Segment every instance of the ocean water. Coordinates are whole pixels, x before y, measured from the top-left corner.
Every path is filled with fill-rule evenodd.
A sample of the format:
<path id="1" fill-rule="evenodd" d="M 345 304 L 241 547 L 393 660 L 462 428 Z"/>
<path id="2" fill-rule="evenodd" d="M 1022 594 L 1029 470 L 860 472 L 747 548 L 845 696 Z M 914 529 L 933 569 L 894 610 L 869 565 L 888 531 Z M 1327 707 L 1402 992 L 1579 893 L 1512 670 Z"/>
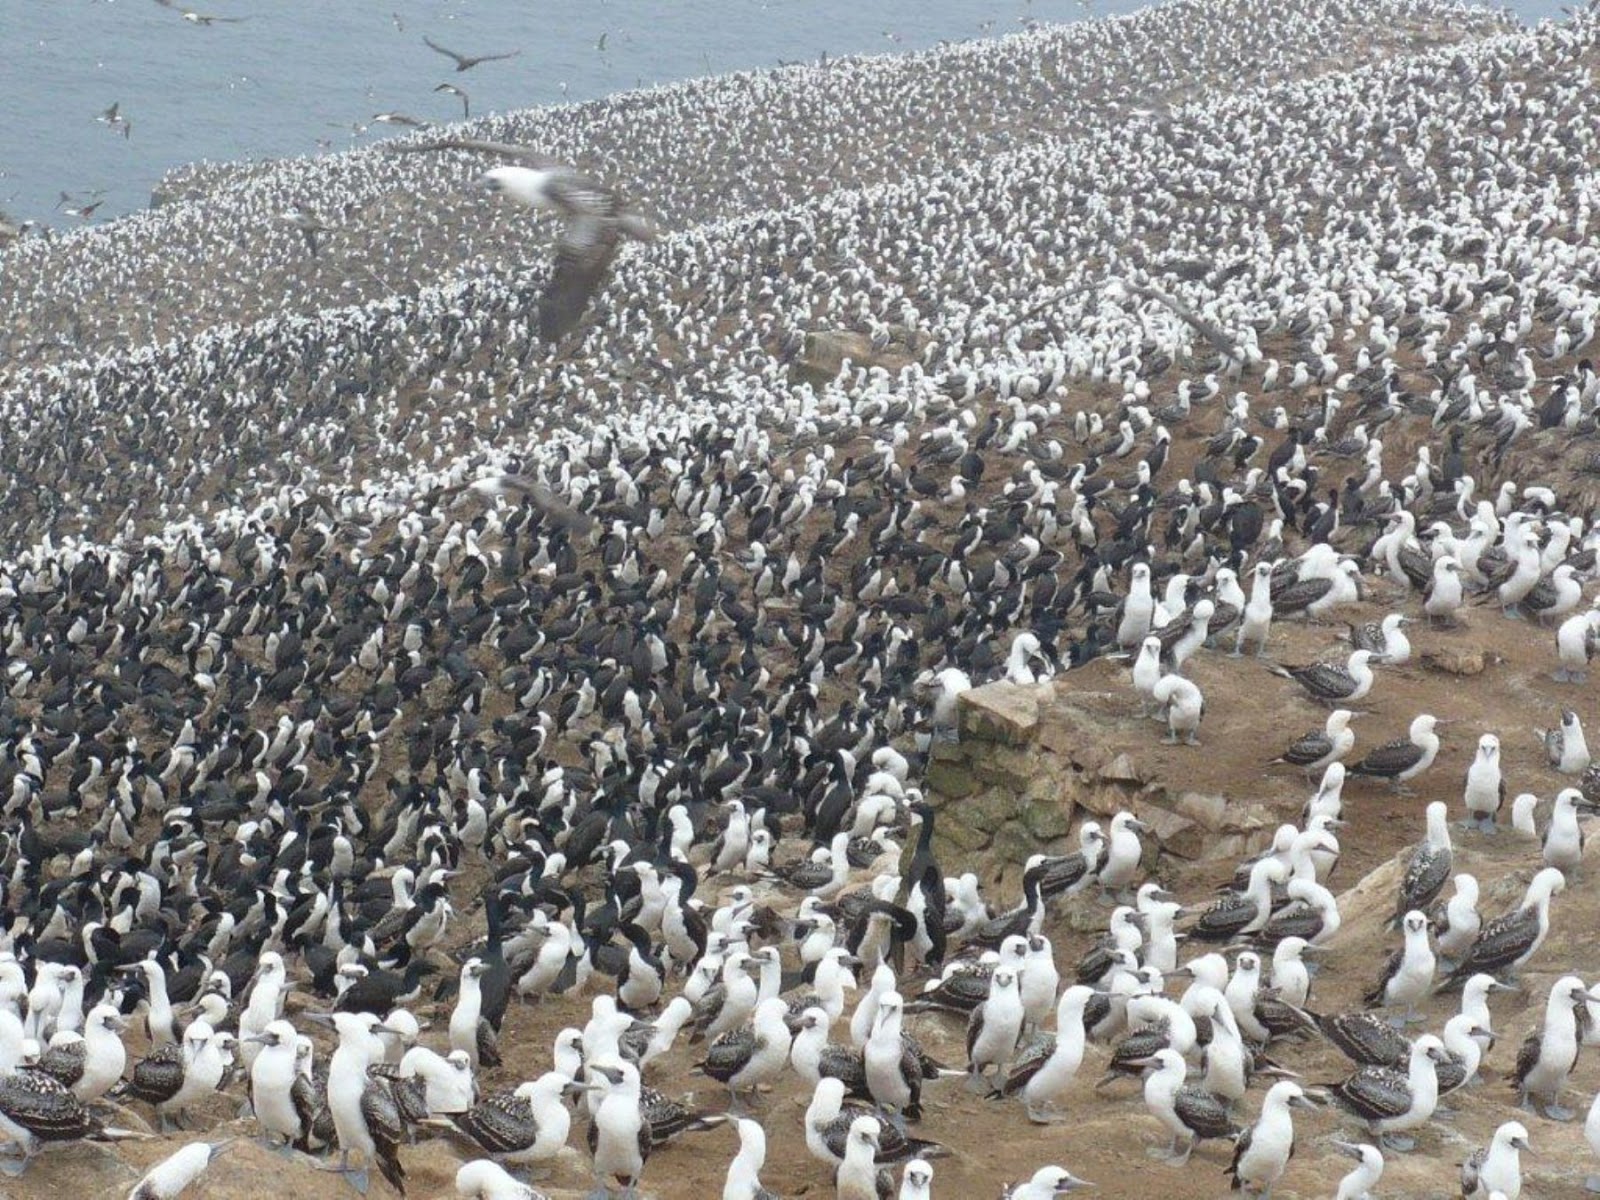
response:
<path id="1" fill-rule="evenodd" d="M 0 209 L 16 218 L 63 224 L 79 220 L 60 209 L 100 201 L 96 221 L 143 206 L 166 169 L 198 159 L 227 160 L 330 152 L 386 136 L 396 127 L 372 121 L 386 111 L 437 122 L 460 117 L 460 99 L 433 87 L 448 82 L 466 89 L 475 113 L 589 99 L 636 86 L 818 57 L 924 48 L 941 42 L 998 36 L 1029 21 L 1062 22 L 1138 9 L 1142 0 L 169 0 L 0 0 L 0 80 L 5 90 L 5 119 L 0 122 Z M 517 50 L 520 56 L 461 71 L 423 43 L 423 36 L 470 56 Z M 1518 0 L 1512 11 L 1529 20 L 1558 14 L 1558 0 Z M 185 20 L 183 10 L 234 20 L 202 25 Z M 115 102 L 128 131 L 97 118 Z"/>

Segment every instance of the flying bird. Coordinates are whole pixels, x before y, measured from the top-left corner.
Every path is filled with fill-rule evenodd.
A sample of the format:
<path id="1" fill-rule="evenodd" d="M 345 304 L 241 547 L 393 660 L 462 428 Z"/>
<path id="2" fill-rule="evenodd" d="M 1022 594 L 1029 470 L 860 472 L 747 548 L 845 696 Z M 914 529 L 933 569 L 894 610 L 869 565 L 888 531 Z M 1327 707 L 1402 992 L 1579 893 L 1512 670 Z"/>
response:
<path id="1" fill-rule="evenodd" d="M 208 27 L 216 23 L 242 23 L 250 18 L 244 17 L 230 17 L 203 13 L 193 10 L 183 9 L 172 0 L 156 0 L 163 7 L 177 11 L 181 14 L 182 19 L 191 24 Z"/>
<path id="2" fill-rule="evenodd" d="M 463 106 L 463 119 L 470 119 L 470 100 L 469 95 L 464 89 L 449 83 L 442 83 L 435 86 L 432 90 L 436 93 L 444 92 L 456 96 L 461 102 Z"/>
<path id="3" fill-rule="evenodd" d="M 374 114 L 371 120 L 375 123 L 393 125 L 420 129 L 427 128 L 430 123 L 401 112 L 386 112 Z"/>
<path id="4" fill-rule="evenodd" d="M 96 119 L 100 122 L 106 124 L 110 129 L 119 130 L 125 139 L 131 135 L 131 122 L 120 113 L 120 102 L 115 102 L 110 106 L 101 112 Z"/>
<path id="5" fill-rule="evenodd" d="M 555 267 L 539 305 L 540 332 L 545 341 L 557 342 L 577 325 L 589 300 L 602 281 L 623 237 L 649 241 L 655 234 L 648 222 L 626 210 L 617 191 L 551 158 L 523 146 L 472 139 L 445 139 L 394 145 L 396 152 L 419 152 L 456 149 L 509 158 L 515 165 L 494 168 L 481 177 L 478 185 L 523 206 L 555 212 L 565 220 L 557 242 Z"/>
<path id="6" fill-rule="evenodd" d="M 508 59 L 520 56 L 520 50 L 505 53 L 476 56 L 463 55 L 448 49 L 434 42 L 425 35 L 422 39 L 427 46 L 437 52 L 454 60 L 457 72 L 465 72 L 483 63 Z"/>

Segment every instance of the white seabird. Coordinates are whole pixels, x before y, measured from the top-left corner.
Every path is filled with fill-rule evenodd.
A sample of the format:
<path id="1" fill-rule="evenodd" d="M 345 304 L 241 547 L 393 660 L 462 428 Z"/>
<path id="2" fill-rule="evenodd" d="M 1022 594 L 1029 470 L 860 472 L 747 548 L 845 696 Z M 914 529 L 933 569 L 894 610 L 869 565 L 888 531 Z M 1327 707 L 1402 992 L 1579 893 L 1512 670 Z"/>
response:
<path id="1" fill-rule="evenodd" d="M 1477 909 L 1479 886 L 1474 875 L 1463 872 L 1453 876 L 1453 893 L 1434 918 L 1437 954 L 1441 959 L 1453 962 L 1466 953 L 1476 939 L 1481 927 L 1481 919 Z"/>
<path id="2" fill-rule="evenodd" d="M 1505 785 L 1500 766 L 1500 743 L 1498 737 L 1490 732 L 1480 736 L 1476 754 L 1467 771 L 1463 799 L 1468 815 L 1467 825 L 1474 825 L 1484 832 L 1493 832 L 1496 815 L 1504 803 Z"/>
<path id="3" fill-rule="evenodd" d="M 1404 942 L 1402 947 L 1391 954 L 1378 980 L 1364 998 L 1369 1006 L 1404 1007 L 1404 1015 L 1396 1023 L 1402 1026 L 1420 1019 L 1416 1011 L 1416 1004 L 1431 992 L 1437 961 L 1430 942 L 1428 919 L 1421 911 L 1412 910 L 1403 919 Z"/>
<path id="4" fill-rule="evenodd" d="M 1152 1156 L 1168 1158 L 1179 1165 L 1186 1163 L 1196 1144 L 1201 1140 L 1233 1137 L 1240 1131 L 1229 1117 L 1225 1105 L 1215 1096 L 1201 1088 L 1184 1085 L 1187 1068 L 1184 1058 L 1177 1050 L 1160 1049 L 1148 1060 L 1157 1068 L 1147 1076 L 1144 1085 L 1144 1098 L 1148 1109 L 1172 1135 L 1172 1144 L 1167 1152 L 1152 1147 Z"/>
<path id="5" fill-rule="evenodd" d="M 543 1200 L 542 1194 L 529 1185 L 518 1180 L 498 1164 L 485 1158 L 464 1163 L 457 1171 L 455 1177 L 456 1194 L 463 1200 Z"/>
<path id="6" fill-rule="evenodd" d="M 1371 751 L 1361 760 L 1348 768 L 1350 775 L 1385 779 L 1398 789 L 1429 768 L 1439 752 L 1440 740 L 1435 731 L 1436 726 L 1445 723 L 1425 712 L 1412 720 L 1406 737 L 1385 743 Z"/>
<path id="7" fill-rule="evenodd" d="M 1093 988 L 1074 984 L 1063 991 L 1057 1005 L 1055 1034 L 1038 1037 L 1014 1062 L 998 1092 L 1007 1096 L 1021 1093 L 1029 1121 L 1040 1124 L 1058 1122 L 1067 1119 L 1055 1111 L 1054 1104 L 1074 1079 L 1082 1062 L 1086 1041 L 1083 1013 L 1094 994 Z"/>
<path id="8" fill-rule="evenodd" d="M 983 1090 L 983 1076 L 989 1067 L 994 1067 L 1002 1079 L 1015 1054 L 1025 1016 L 1015 971 L 1002 965 L 991 977 L 988 997 L 970 1014 L 966 1042 L 968 1062 L 969 1088 Z"/>
<path id="9" fill-rule="evenodd" d="M 648 240 L 655 234 L 648 222 L 626 210 L 617 191 L 528 147 L 482 140 L 449 138 L 435 141 L 393 145 L 396 151 L 417 152 L 453 149 L 494 155 L 512 160 L 515 165 L 494 168 L 479 178 L 479 186 L 527 208 L 556 212 L 565 222 L 557 241 L 555 266 L 539 306 L 540 336 L 548 342 L 557 341 L 577 325 L 592 293 L 600 286 L 623 239 Z"/>
<path id="10" fill-rule="evenodd" d="M 1371 1190 L 1382 1177 L 1385 1163 L 1380 1150 L 1375 1146 L 1365 1143 L 1350 1143 L 1335 1139 L 1330 1143 L 1340 1152 L 1357 1160 L 1357 1166 L 1342 1177 L 1334 1200 L 1373 1200 Z"/>
<path id="11" fill-rule="evenodd" d="M 151 1168 L 130 1191 L 126 1200 L 174 1200 L 202 1176 L 211 1163 L 231 1144 L 232 1139 L 212 1143 L 198 1142 L 189 1143 Z"/>
<path id="12" fill-rule="evenodd" d="M 1509 1121 L 1500 1125 L 1495 1131 L 1488 1146 L 1475 1150 L 1462 1165 L 1460 1171 L 1461 1193 L 1463 1200 L 1485 1200 L 1495 1194 L 1503 1195 L 1506 1200 L 1519 1200 L 1523 1183 L 1520 1152 L 1531 1150 L 1527 1128 L 1518 1121 Z"/>
<path id="13" fill-rule="evenodd" d="M 931 1164 L 921 1159 L 913 1159 L 904 1166 L 898 1200 L 932 1200 L 931 1186 L 934 1174 Z"/>
<path id="14" fill-rule="evenodd" d="M 1535 729 L 1534 733 L 1544 747 L 1546 759 L 1559 772 L 1566 775 L 1583 775 L 1592 761 L 1581 722 L 1577 713 L 1571 709 L 1562 709 L 1560 726 L 1550 730 Z"/>
<path id="15" fill-rule="evenodd" d="M 1546 1003 L 1542 1025 L 1527 1038 L 1520 1049 L 1511 1078 L 1517 1084 L 1520 1105 L 1533 1112 L 1536 1102 L 1543 1104 L 1543 1115 L 1554 1121 L 1570 1121 L 1575 1113 L 1557 1102 L 1575 1066 L 1579 1051 L 1579 1010 L 1589 1000 L 1583 980 L 1575 976 L 1563 976 L 1552 985 Z"/>
<path id="16" fill-rule="evenodd" d="M 1482 971 L 1498 976 L 1513 975 L 1541 946 L 1549 930 L 1549 910 L 1552 897 L 1565 889 L 1565 879 L 1560 871 L 1546 866 L 1534 875 L 1528 886 L 1522 901 L 1514 910 L 1484 924 L 1477 939 L 1445 983 L 1451 984 Z"/>
<path id="17" fill-rule="evenodd" d="M 1292 1107 L 1314 1108 L 1313 1104 L 1299 1084 L 1289 1080 L 1280 1080 L 1271 1087 L 1264 1099 L 1258 1120 L 1236 1138 L 1234 1155 L 1229 1169 L 1234 1189 L 1258 1196 L 1267 1196 L 1284 1173 L 1295 1148 L 1295 1134 Z"/>
<path id="18" fill-rule="evenodd" d="M 772 1195 L 761 1184 L 759 1176 L 765 1162 L 767 1145 L 765 1129 L 759 1122 L 748 1119 L 739 1119 L 736 1125 L 739 1141 L 739 1149 L 729 1165 L 722 1193 L 722 1200 L 764 1200 Z"/>
<path id="19" fill-rule="evenodd" d="M 1590 812 L 1579 789 L 1567 788 L 1557 793 L 1549 822 L 1542 837 L 1541 854 L 1546 866 L 1559 870 L 1566 876 L 1570 876 L 1581 865 L 1585 843 L 1585 835 L 1579 820 L 1579 804 L 1585 804 L 1585 811 Z"/>
<path id="20" fill-rule="evenodd" d="M 1432 1118 L 1437 1104 L 1437 1064 L 1448 1059 L 1441 1041 L 1433 1035 L 1423 1035 L 1413 1042 L 1406 1071 L 1374 1066 L 1363 1067 L 1341 1082 L 1330 1086 L 1330 1094 L 1348 1111 L 1365 1121 L 1388 1148 L 1404 1151 L 1415 1147 L 1414 1139 L 1396 1135 L 1424 1124 Z"/>
<path id="21" fill-rule="evenodd" d="M 1057 1166 L 1047 1166 L 1038 1169 L 1028 1181 L 1008 1186 L 1002 1194 L 1001 1200 L 1048 1200 L 1081 1189 L 1096 1186 L 1075 1176 L 1065 1169 Z"/>

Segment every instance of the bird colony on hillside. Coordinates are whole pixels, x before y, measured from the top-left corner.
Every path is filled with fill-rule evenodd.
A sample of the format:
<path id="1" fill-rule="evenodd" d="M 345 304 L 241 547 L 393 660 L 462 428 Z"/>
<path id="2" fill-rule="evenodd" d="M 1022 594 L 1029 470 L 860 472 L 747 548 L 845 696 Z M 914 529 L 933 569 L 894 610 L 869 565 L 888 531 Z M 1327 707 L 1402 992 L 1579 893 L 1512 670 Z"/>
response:
<path id="1" fill-rule="evenodd" d="M 0 376 L 8 427 L 4 524 L 17 552 L 0 570 L 3 929 L 0 988 L 0 1169 L 22 1171 L 48 1142 L 142 1138 L 232 1096 L 240 1131 L 404 1191 L 411 1143 L 446 1136 L 463 1151 L 457 1190 L 492 1200 L 536 1194 L 514 1175 L 553 1164 L 624 1194 L 667 1185 L 652 1155 L 682 1137 L 729 1152 L 725 1200 L 815 1183 L 766 1170 L 768 1138 L 801 1142 L 842 1198 L 929 1198 L 977 1147 L 920 1136 L 924 1113 L 961 1107 L 1013 1116 L 1028 1160 L 987 1190 L 1038 1200 L 1080 1187 L 1073 1129 L 1025 1132 L 1092 1105 L 1138 1115 L 1162 1157 L 1215 1156 L 1242 1189 L 1263 1195 L 1307 1161 L 1349 1155 L 1341 1198 L 1378 1190 L 1386 1160 L 1434 1132 L 1442 1098 L 1509 1072 L 1522 1103 L 1459 1168 L 1467 1196 L 1520 1196 L 1523 1151 L 1561 1138 L 1578 1046 L 1594 1041 L 1592 963 L 1551 964 L 1545 942 L 1582 875 L 1583 819 L 1599 795 L 1580 711 L 1594 635 L 1596 373 L 1599 23 L 1592 15 L 1524 32 L 1443 4 L 1265 7 L 1207 2 L 910 59 L 748 76 L 475 126 L 477 133 L 605 163 L 664 235 L 620 250 L 575 333 L 550 341 L 538 329 L 547 276 L 523 213 L 478 232 L 487 211 L 450 196 L 483 169 L 470 150 L 374 151 L 255 172 L 208 200 L 4 252 L 14 305 L 41 334 L 73 307 L 90 354 Z M 1071 670 L 1112 654 L 1126 669 L 1127 722 L 1151 715 L 1180 754 L 1202 754 L 1231 697 L 1197 683 L 1196 663 L 1330 713 L 1281 747 L 1286 825 L 1221 898 L 1171 893 L 1147 872 L 1153 832 L 1131 811 L 1079 824 L 1077 851 L 1029 858 L 1016 894 L 998 894 L 940 844 L 922 772 L 934 744 L 957 736 L 959 695 L 993 678 L 1071 688 Z M 1438 769 L 1453 697 L 1380 735 L 1350 725 L 1412 654 L 1411 637 L 1518 620 L 1543 647 L 1541 690 L 1569 708 L 1538 741 L 1548 775 L 1523 779 L 1499 760 L 1525 726 L 1483 734 L 1464 779 Z M 733 147 L 752 104 L 855 114 L 921 102 L 957 125 L 1025 64 L 1052 61 L 1087 85 L 1025 70 L 1037 112 L 976 128 L 909 178 L 805 197 L 839 131 L 798 115 L 769 150 L 776 161 L 689 154 L 678 134 Z M 1344 916 L 1328 874 L 1360 828 L 1345 791 L 1408 790 L 1424 811 L 1361 1008 L 1322 1005 Z M 416 258 L 446 240 L 462 280 L 340 309 L 329 277 Z M 171 342 L 118 347 L 114 323 L 169 285 L 172 305 L 205 278 L 217 321 Z M 1488 906 L 1452 840 L 1510 837 L 1527 885 L 1504 912 Z M 1491 1050 L 1500 994 L 1523 971 L 1555 967 L 1533 1035 L 1515 1054 Z M 228 1148 L 217 1138 L 180 1147 L 134 1193 L 171 1198 Z M 1074 965 L 1057 956 L 1061 908 L 1109 904 L 1109 932 Z M 254 267 L 227 284 L 183 259 L 246 225 Z M 830 378 L 800 381 L 815 331 L 843 329 L 858 347 Z M 1377 27 L 1414 31 L 1412 50 L 1325 76 Z M 572 1021 L 530 1057 L 518 999 L 558 1006 Z M 1305 1109 L 1333 1105 L 1355 1140 L 1295 1146 Z M 1288 622 L 1328 631 L 1317 661 L 1280 661 Z M 1192 95 L 1246 44 L 1266 75 Z M 1325 1044 L 1351 1059 L 1342 1079 L 1284 1077 Z M 726 1101 L 656 1086 L 692 1062 Z M 245 325 L 255 306 L 264 278 L 282 285 L 284 315 Z M 1389 606 L 1382 620 L 1344 625 L 1364 596 Z M 354 224 L 339 215 L 363 207 L 407 222 Z M 802 1087 L 799 1121 L 770 1094 Z"/>

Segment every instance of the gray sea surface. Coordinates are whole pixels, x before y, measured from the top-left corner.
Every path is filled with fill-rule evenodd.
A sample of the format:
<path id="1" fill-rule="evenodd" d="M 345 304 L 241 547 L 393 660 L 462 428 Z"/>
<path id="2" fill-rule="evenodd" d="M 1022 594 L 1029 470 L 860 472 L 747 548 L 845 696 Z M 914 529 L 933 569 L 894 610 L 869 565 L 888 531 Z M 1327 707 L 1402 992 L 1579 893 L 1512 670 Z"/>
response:
<path id="1" fill-rule="evenodd" d="M 373 120 L 382 112 L 433 122 L 459 119 L 461 100 L 434 87 L 448 82 L 468 91 L 473 114 L 581 100 L 666 81 L 833 56 L 901 51 L 1016 31 L 1028 22 L 1064 22 L 1140 9 L 1138 0 L 296 0 L 0 0 L 0 80 L 5 96 L 0 131 L 0 210 L 17 219 L 69 225 L 79 219 L 64 210 L 99 202 L 90 219 L 100 220 L 143 207 L 164 172 L 183 163 L 329 153 L 402 130 Z M 424 36 L 468 56 L 517 51 L 519 56 L 457 72 L 452 61 L 424 45 Z M 1526 21 L 1558 15 L 1558 0 L 1519 0 L 1511 9 Z M 127 127 L 100 119 L 114 102 Z M 186 19 L 185 12 L 219 19 L 212 24 Z"/>

